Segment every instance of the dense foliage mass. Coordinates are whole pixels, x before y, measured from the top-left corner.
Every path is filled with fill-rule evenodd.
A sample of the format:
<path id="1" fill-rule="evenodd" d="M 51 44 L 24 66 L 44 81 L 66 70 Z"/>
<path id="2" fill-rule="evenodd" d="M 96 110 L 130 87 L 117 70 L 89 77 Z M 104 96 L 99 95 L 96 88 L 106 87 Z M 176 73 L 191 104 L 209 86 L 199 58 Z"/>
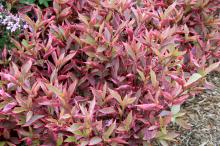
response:
<path id="1" fill-rule="evenodd" d="M 220 16 L 219 12 L 220 6 L 219 0 L 81 0 L 53 0 L 50 5 L 45 4 L 43 8 L 33 4 L 24 6 L 24 0 L 21 7 L 17 7 L 19 17 L 29 25 L 21 31 L 18 39 L 10 38 L 15 47 L 9 50 L 5 48 L 2 52 L 1 62 L 9 62 L 9 65 L 2 65 L 0 74 L 1 78 L 0 91 L 0 133 L 1 145 L 42 145 L 46 146 L 73 145 L 148 145 L 155 140 L 166 146 L 168 142 L 174 142 L 178 134 L 166 127 L 171 123 L 177 124 L 184 128 L 189 128 L 180 111 L 180 106 L 189 96 L 193 96 L 197 93 L 210 85 L 204 77 L 219 66 L 220 50 Z M 15 7 L 22 4 L 15 1 L 9 1 L 8 6 Z"/>

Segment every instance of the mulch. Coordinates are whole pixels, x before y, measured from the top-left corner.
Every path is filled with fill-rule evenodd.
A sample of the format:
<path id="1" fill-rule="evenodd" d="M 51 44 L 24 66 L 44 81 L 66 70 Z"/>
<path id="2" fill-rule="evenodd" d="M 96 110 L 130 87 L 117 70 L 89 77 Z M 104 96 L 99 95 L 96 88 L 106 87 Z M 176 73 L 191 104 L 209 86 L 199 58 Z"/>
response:
<path id="1" fill-rule="evenodd" d="M 191 126 L 191 130 L 185 130 L 179 127 L 176 127 L 177 131 L 181 134 L 179 138 L 178 139 L 178 144 L 172 144 L 175 146 L 220 146 L 220 73 L 213 73 L 207 77 L 208 81 L 213 83 L 216 87 L 216 88 L 211 90 L 207 90 L 203 93 L 188 100 L 183 106 L 183 111 L 186 112 L 186 119 Z"/>

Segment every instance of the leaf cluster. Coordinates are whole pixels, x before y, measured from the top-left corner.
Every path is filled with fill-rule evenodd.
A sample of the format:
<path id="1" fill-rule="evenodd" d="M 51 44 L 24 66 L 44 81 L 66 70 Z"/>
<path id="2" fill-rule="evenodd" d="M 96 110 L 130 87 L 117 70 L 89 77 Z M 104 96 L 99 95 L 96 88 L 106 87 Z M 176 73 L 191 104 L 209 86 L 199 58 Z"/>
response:
<path id="1" fill-rule="evenodd" d="M 0 75 L 1 79 L 0 90 L 0 138 L 5 140 L 0 145 L 18 145 L 24 142 L 28 145 L 113 145 L 149 145 L 153 140 L 157 140 L 165 146 L 170 142 L 176 142 L 177 133 L 167 128 L 170 123 L 178 124 L 182 127 L 189 128 L 180 109 L 181 105 L 186 101 L 189 96 L 194 96 L 204 89 L 206 82 L 205 75 L 219 67 L 220 50 L 219 17 L 219 3 L 214 0 L 165 0 L 161 1 L 155 0 L 79 0 L 53 0 L 52 6 L 42 10 L 35 5 L 25 6 L 18 14 L 31 26 L 17 39 L 12 39 L 14 47 L 8 56 L 3 53 L 3 61 L 10 61 L 9 66 L 0 68 Z M 32 18 L 26 13 L 31 13 Z"/>

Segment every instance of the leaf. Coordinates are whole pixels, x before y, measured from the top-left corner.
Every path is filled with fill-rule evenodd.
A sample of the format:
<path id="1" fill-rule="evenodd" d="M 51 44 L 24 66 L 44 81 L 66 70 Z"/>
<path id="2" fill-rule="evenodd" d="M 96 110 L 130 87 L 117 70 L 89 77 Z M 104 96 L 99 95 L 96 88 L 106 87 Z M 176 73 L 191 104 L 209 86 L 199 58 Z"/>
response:
<path id="1" fill-rule="evenodd" d="M 32 28 L 33 29 L 35 29 L 35 23 L 34 20 L 33 22 L 31 18 L 26 15 L 22 14 L 21 15 L 22 19 L 28 23 Z"/>
<path id="2" fill-rule="evenodd" d="M 96 103 L 96 101 L 95 96 L 91 102 L 90 101 L 89 112 L 91 116 L 94 112 L 94 110 Z"/>
<path id="3" fill-rule="evenodd" d="M 71 83 L 68 89 L 68 95 L 70 99 L 75 91 L 78 81 L 77 79 L 72 82 L 74 83 Z"/>
<path id="4" fill-rule="evenodd" d="M 68 126 L 67 131 L 74 133 L 72 134 L 81 135 L 82 134 L 80 130 L 80 128 L 83 126 L 79 123 L 74 123 L 69 127 Z"/>
<path id="5" fill-rule="evenodd" d="M 16 114 L 21 113 L 25 111 L 26 111 L 26 109 L 22 107 L 15 107 L 12 112 Z"/>
<path id="6" fill-rule="evenodd" d="M 162 94 L 166 100 L 172 101 L 173 99 L 173 97 L 170 93 L 166 92 L 163 91 Z"/>
<path id="7" fill-rule="evenodd" d="M 58 96 L 60 97 L 64 97 L 64 95 L 60 89 L 50 84 L 46 84 L 47 88 Z"/>
<path id="8" fill-rule="evenodd" d="M 87 146 L 89 143 L 89 141 L 81 141 L 80 146 Z"/>
<path id="9" fill-rule="evenodd" d="M 170 14 L 175 8 L 177 3 L 176 2 L 176 1 L 166 9 L 163 15 L 163 18 L 168 18 Z"/>
<path id="10" fill-rule="evenodd" d="M 77 140 L 74 136 L 69 136 L 63 141 L 69 143 L 74 142 L 78 141 Z"/>
<path id="11" fill-rule="evenodd" d="M 13 76 L 12 75 L 0 72 L 0 76 L 1 76 L 7 80 L 13 82 L 13 83 L 17 83 L 17 79 Z"/>
<path id="12" fill-rule="evenodd" d="M 115 111 L 114 107 L 106 107 L 101 109 L 98 111 L 104 114 L 113 114 L 117 112 Z"/>
<path id="13" fill-rule="evenodd" d="M 48 7 L 49 6 L 48 2 L 52 0 L 39 0 L 39 4 L 44 5 L 46 7 Z"/>
<path id="14" fill-rule="evenodd" d="M 157 104 L 151 103 L 153 104 L 146 104 L 134 105 L 137 107 L 144 110 L 152 110 L 161 109 L 164 107 L 162 106 Z"/>
<path id="15" fill-rule="evenodd" d="M 62 119 L 67 119 L 71 117 L 71 115 L 69 114 L 64 114 L 64 115 L 59 118 Z"/>
<path id="16" fill-rule="evenodd" d="M 115 120 L 113 124 L 112 122 L 112 125 L 107 129 L 108 130 L 103 133 L 103 138 L 104 140 L 108 140 L 111 135 L 116 128 L 116 122 Z"/>
<path id="17" fill-rule="evenodd" d="M 90 145 L 96 145 L 100 143 L 101 141 L 102 143 L 102 139 L 99 137 L 94 137 L 90 139 L 89 144 Z"/>
<path id="18" fill-rule="evenodd" d="M 61 146 L 63 143 L 63 136 L 62 135 L 58 135 L 58 137 L 56 143 L 57 143 L 56 146 Z"/>
<path id="19" fill-rule="evenodd" d="M 112 138 L 109 140 L 113 143 L 121 144 L 128 145 L 128 144 L 129 143 L 124 140 L 122 139 L 124 138 L 118 137 L 114 138 Z"/>
<path id="20" fill-rule="evenodd" d="M 21 68 L 22 74 L 27 74 L 30 70 L 32 65 L 32 61 L 30 60 L 28 60 L 24 65 L 23 64 Z"/>
<path id="21" fill-rule="evenodd" d="M 99 46 L 96 51 L 97 52 L 99 53 L 105 51 L 107 48 L 103 46 Z"/>
<path id="22" fill-rule="evenodd" d="M 159 142 L 160 142 L 162 146 L 169 146 L 168 143 L 164 140 L 160 139 Z"/>
<path id="23" fill-rule="evenodd" d="M 71 7 L 66 7 L 68 8 L 63 9 L 59 15 L 59 19 L 61 17 L 62 18 L 67 17 L 71 12 Z"/>
<path id="24" fill-rule="evenodd" d="M 111 34 L 107 27 L 105 27 L 104 34 L 105 39 L 109 42 L 110 42 L 111 38 Z"/>
<path id="25" fill-rule="evenodd" d="M 78 12 L 78 17 L 80 21 L 81 21 L 87 25 L 89 25 L 88 18 L 85 16 L 79 13 Z"/>
<path id="26" fill-rule="evenodd" d="M 11 103 L 6 104 L 3 109 L 2 112 L 8 112 L 18 104 L 15 102 L 9 102 Z"/>
<path id="27" fill-rule="evenodd" d="M 40 119 L 44 117 L 44 115 L 35 115 L 33 116 L 32 116 L 30 120 L 26 122 L 23 126 L 26 126 L 24 127 L 32 125 L 33 123 Z"/>
<path id="28" fill-rule="evenodd" d="M 137 98 L 136 97 L 130 98 L 129 97 L 125 100 L 124 98 L 123 102 L 127 103 L 125 104 L 128 105 L 134 103 Z"/>
<path id="29" fill-rule="evenodd" d="M 87 35 L 85 39 L 80 39 L 87 44 L 91 45 L 95 45 L 96 43 L 95 39 L 91 36 L 89 35 Z"/>
<path id="30" fill-rule="evenodd" d="M 173 105 L 171 108 L 171 112 L 173 115 L 177 114 L 180 110 L 180 105 Z"/>
<path id="31" fill-rule="evenodd" d="M 19 0 L 19 3 L 24 4 L 32 4 L 36 1 L 34 0 Z"/>
<path id="32" fill-rule="evenodd" d="M 133 50 L 129 44 L 125 43 L 123 43 L 125 47 L 127 54 L 134 60 L 136 60 L 136 56 Z"/>
<path id="33" fill-rule="evenodd" d="M 59 4 L 63 4 L 61 5 L 68 3 L 70 1 L 68 0 L 54 0 Z"/>
<path id="34" fill-rule="evenodd" d="M 143 82 L 144 81 L 145 83 L 146 79 L 144 73 L 138 69 L 137 70 L 137 71 Z"/>
<path id="35" fill-rule="evenodd" d="M 12 67 L 15 75 L 19 75 L 20 73 L 20 72 L 17 65 L 13 62 L 12 63 Z"/>
<path id="36" fill-rule="evenodd" d="M 106 81 L 103 87 L 102 98 L 103 100 L 106 96 L 107 90 L 107 83 Z"/>
<path id="37" fill-rule="evenodd" d="M 15 121 L 5 120 L 1 120 L 0 124 L 0 128 L 11 129 L 15 128 L 17 123 Z"/>
<path id="38" fill-rule="evenodd" d="M 58 70 L 59 69 L 55 68 L 50 76 L 50 83 L 54 83 L 54 82 L 57 78 Z"/>
<path id="39" fill-rule="evenodd" d="M 133 118 L 132 113 L 132 111 L 130 111 L 127 117 L 124 122 L 125 124 L 125 128 L 128 132 L 130 130 Z"/>
<path id="40" fill-rule="evenodd" d="M 194 73 L 185 84 L 184 87 L 186 87 L 192 84 L 202 78 L 202 75 L 198 74 L 199 73 Z"/>
<path id="41" fill-rule="evenodd" d="M 217 68 L 218 68 L 220 64 L 220 60 L 219 62 L 214 63 L 210 65 L 210 66 L 205 69 L 205 75 L 209 74 L 211 72 Z"/>
<path id="42" fill-rule="evenodd" d="M 159 84 L 157 80 L 155 72 L 151 69 L 150 68 L 150 73 L 151 81 L 154 87 L 157 87 Z"/>
<path id="43" fill-rule="evenodd" d="M 14 44 L 12 45 L 16 45 L 14 46 L 20 50 L 22 50 L 22 48 L 19 42 L 16 40 L 12 38 L 10 38 L 12 43 Z"/>
<path id="44" fill-rule="evenodd" d="M 168 132 L 165 136 L 161 137 L 165 140 L 170 141 L 177 141 L 175 139 L 178 135 L 179 137 L 179 134 L 174 132 Z"/>
<path id="45" fill-rule="evenodd" d="M 62 64 L 65 64 L 73 58 L 76 54 L 76 52 L 72 52 L 74 53 L 69 54 L 62 60 Z"/>
<path id="46" fill-rule="evenodd" d="M 0 141 L 0 146 L 5 146 L 6 142 L 4 141 Z"/>
<path id="47" fill-rule="evenodd" d="M 113 90 L 109 88 L 110 95 L 114 98 L 121 104 L 123 102 L 121 97 L 118 92 Z"/>
<path id="48" fill-rule="evenodd" d="M 26 118 L 26 123 L 28 121 L 32 118 L 33 114 L 32 110 L 31 112 L 30 110 L 28 113 L 27 111 Z"/>
<path id="49" fill-rule="evenodd" d="M 185 80 L 184 80 L 181 78 L 175 75 L 169 74 L 168 74 L 171 78 L 181 85 L 184 85 L 186 83 Z"/>

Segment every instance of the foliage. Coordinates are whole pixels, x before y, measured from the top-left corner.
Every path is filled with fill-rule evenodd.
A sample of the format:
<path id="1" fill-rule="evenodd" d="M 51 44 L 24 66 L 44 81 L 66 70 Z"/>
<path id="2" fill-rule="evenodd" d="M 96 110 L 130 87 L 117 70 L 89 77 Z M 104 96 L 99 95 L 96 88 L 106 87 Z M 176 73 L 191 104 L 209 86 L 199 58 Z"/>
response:
<path id="1" fill-rule="evenodd" d="M 155 0 L 140 0 L 136 1 L 130 0 L 113 0 L 109 1 L 89 0 L 53 0 L 53 6 L 42 10 L 33 5 L 20 9 L 20 16 L 28 23 L 29 28 L 23 32 L 19 39 L 11 39 L 15 46 L 10 54 L 11 64 L 6 68 L 1 68 L 0 113 L 0 121 L 1 139 L 9 145 L 18 145 L 24 142 L 28 145 L 147 145 L 156 139 L 163 145 L 167 145 L 167 142 L 176 142 L 177 133 L 166 128 L 172 122 L 186 128 L 190 128 L 182 118 L 184 114 L 180 112 L 181 105 L 189 96 L 193 96 L 204 89 L 205 75 L 219 67 L 220 47 L 219 30 L 220 20 L 217 12 L 220 7 L 218 1 L 204 0 L 180 0 L 176 1 L 170 0 L 159 1 Z M 31 13 L 36 17 L 30 18 L 26 13 Z M 3 59 L 9 59 L 4 55 Z"/>
<path id="2" fill-rule="evenodd" d="M 35 4 L 33 3 L 40 5 L 44 5 L 42 6 L 48 7 L 49 6 L 49 2 L 53 0 L 19 0 L 19 3 L 24 4 Z"/>

